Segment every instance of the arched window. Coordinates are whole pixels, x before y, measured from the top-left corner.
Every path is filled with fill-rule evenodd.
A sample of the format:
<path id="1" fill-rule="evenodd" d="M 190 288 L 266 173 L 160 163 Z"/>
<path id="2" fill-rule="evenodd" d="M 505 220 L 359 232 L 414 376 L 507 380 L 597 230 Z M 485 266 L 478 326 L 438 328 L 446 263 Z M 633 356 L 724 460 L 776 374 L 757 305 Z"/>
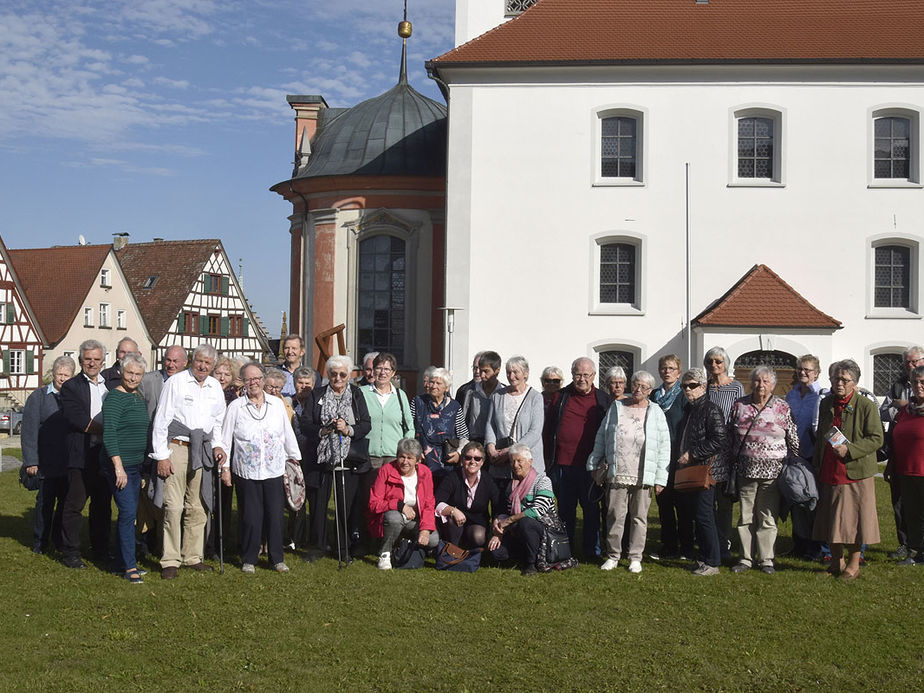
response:
<path id="1" fill-rule="evenodd" d="M 628 243 L 608 243 L 600 246 L 600 282 L 599 287 L 600 295 L 599 300 L 601 304 L 609 303 L 636 304 L 636 246 Z"/>
<path id="2" fill-rule="evenodd" d="M 750 393 L 751 374 L 756 367 L 763 365 L 773 369 L 777 377 L 777 381 L 774 393 L 783 397 L 791 388 L 794 374 L 797 363 L 797 357 L 786 352 L 778 351 L 761 351 L 757 350 L 743 354 L 734 361 L 734 378 L 742 383 L 746 392 Z"/>
<path id="3" fill-rule="evenodd" d="M 635 356 L 632 352 L 621 350 L 608 350 L 599 352 L 598 357 L 598 373 L 600 381 L 599 387 L 605 388 L 604 378 L 607 371 L 614 366 L 622 367 L 626 374 L 627 388 L 632 375 L 635 370 Z"/>
<path id="4" fill-rule="evenodd" d="M 884 396 L 888 393 L 892 383 L 900 379 L 903 374 L 903 361 L 901 353 L 881 353 L 873 355 L 873 393 L 877 396 Z"/>
<path id="5" fill-rule="evenodd" d="M 784 184 L 784 165 L 783 148 L 785 144 L 784 120 L 785 116 L 783 111 L 770 106 L 756 105 L 732 109 L 732 128 L 730 184 L 734 186 L 778 186 Z"/>
<path id="6" fill-rule="evenodd" d="M 405 355 L 406 318 L 406 242 L 392 235 L 376 235 L 359 242 L 358 303 L 358 355 L 374 351 L 387 351 L 395 355 L 399 363 L 403 363 Z"/>
<path id="7" fill-rule="evenodd" d="M 920 115 L 917 108 L 898 105 L 871 109 L 871 157 L 870 186 L 875 187 L 920 187 Z"/>
<path id="8" fill-rule="evenodd" d="M 879 245 L 874 248 L 874 308 L 910 308 L 911 250 L 908 246 L 894 245 Z"/>

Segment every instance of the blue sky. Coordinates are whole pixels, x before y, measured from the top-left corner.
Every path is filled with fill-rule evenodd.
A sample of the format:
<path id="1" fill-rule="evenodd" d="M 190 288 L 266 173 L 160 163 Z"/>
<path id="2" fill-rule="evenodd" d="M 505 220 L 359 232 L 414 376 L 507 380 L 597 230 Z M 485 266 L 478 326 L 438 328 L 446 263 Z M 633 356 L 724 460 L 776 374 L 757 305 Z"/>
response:
<path id="1" fill-rule="evenodd" d="M 220 237 L 235 267 L 243 258 L 245 291 L 274 338 L 280 333 L 281 311 L 288 309 L 289 246 L 287 217 L 292 207 L 268 188 L 291 175 L 294 142 L 293 113 L 285 101 L 286 94 L 322 94 L 331 107 L 350 106 L 389 89 L 397 80 L 401 44 L 396 31 L 404 0 L 113 0 L 0 1 L 0 234 L 9 248 L 75 244 L 80 233 L 91 243 L 111 243 L 113 233 L 129 231 L 132 241 Z M 415 28 L 409 43 L 409 77 L 414 88 L 442 102 L 435 84 L 425 76 L 423 62 L 453 47 L 453 0 L 409 0 L 408 16 Z"/>

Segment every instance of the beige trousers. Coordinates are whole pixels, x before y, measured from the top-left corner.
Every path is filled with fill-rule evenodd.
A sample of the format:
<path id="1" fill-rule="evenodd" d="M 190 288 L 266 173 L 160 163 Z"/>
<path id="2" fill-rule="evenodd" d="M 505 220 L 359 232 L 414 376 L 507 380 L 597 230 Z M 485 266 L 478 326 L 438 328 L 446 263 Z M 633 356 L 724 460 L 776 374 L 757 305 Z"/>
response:
<path id="1" fill-rule="evenodd" d="M 630 561 L 641 561 L 646 542 L 647 532 L 647 517 L 651 499 L 651 489 L 640 487 L 627 488 L 623 487 L 609 486 L 607 491 L 608 497 L 606 529 L 606 544 L 607 558 L 618 561 L 621 557 L 623 536 L 628 514 L 630 524 L 628 552 L 627 556 Z"/>
<path id="2" fill-rule="evenodd" d="M 178 567 L 182 565 L 195 565 L 202 561 L 206 521 L 207 517 L 201 497 L 202 468 L 193 472 L 189 467 L 189 448 L 171 442 L 169 446 L 174 473 L 166 479 L 164 486 L 163 553 L 161 561 L 161 567 Z"/>
<path id="3" fill-rule="evenodd" d="M 742 549 L 740 562 L 748 566 L 753 566 L 755 559 L 760 566 L 773 565 L 775 540 L 777 536 L 777 516 L 779 511 L 780 497 L 776 480 L 746 478 L 739 476 L 740 510 L 740 519 L 738 525 L 738 531 Z"/>

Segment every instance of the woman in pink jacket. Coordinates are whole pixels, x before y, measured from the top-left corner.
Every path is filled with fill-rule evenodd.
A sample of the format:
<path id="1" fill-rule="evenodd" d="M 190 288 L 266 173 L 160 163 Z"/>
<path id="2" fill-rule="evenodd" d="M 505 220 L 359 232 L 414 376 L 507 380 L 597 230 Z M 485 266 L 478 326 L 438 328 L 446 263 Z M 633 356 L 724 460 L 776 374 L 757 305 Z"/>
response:
<path id="1" fill-rule="evenodd" d="M 428 466 L 419 464 L 423 459 L 423 449 L 416 439 L 406 438 L 398 442 L 396 459 L 382 466 L 370 491 L 368 512 L 370 535 L 381 540 L 378 564 L 380 570 L 392 569 L 391 554 L 394 545 L 400 536 L 416 537 L 418 545 L 427 548 L 435 548 L 438 542 L 435 524 L 435 505 L 432 476 Z"/>

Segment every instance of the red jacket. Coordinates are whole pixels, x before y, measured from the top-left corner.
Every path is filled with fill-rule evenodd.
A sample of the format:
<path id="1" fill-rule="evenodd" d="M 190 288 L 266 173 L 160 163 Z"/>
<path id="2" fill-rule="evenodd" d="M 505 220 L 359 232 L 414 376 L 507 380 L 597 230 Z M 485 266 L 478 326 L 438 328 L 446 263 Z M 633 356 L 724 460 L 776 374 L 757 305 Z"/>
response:
<path id="1" fill-rule="evenodd" d="M 403 503 L 405 491 L 404 484 L 395 460 L 381 466 L 370 492 L 368 511 L 368 519 L 370 534 L 377 538 L 383 537 L 383 518 L 386 511 L 398 509 Z M 419 529 L 424 530 L 435 531 L 435 502 L 433 490 L 432 475 L 426 464 L 417 464 L 418 481 L 417 486 L 417 511 L 419 522 Z"/>

